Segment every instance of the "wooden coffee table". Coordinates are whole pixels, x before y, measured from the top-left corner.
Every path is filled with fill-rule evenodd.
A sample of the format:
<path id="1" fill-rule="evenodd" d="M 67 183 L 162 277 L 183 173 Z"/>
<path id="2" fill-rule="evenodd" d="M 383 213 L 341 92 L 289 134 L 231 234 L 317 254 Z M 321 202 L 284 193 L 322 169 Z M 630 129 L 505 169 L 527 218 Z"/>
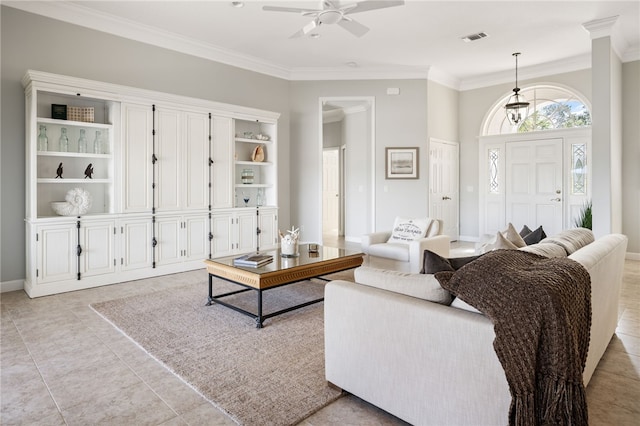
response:
<path id="1" fill-rule="evenodd" d="M 233 260 L 238 256 L 204 260 L 209 277 L 209 292 L 207 305 L 219 304 L 249 316 L 255 319 L 257 328 L 261 328 L 265 319 L 323 301 L 323 298 L 313 300 L 268 314 L 263 314 L 262 292 L 271 289 L 345 270 L 360 266 L 363 261 L 363 253 L 344 249 L 318 246 L 318 253 L 308 253 L 308 245 L 299 245 L 300 254 L 296 258 L 282 258 L 279 250 L 264 251 L 260 254 L 272 254 L 273 262 L 259 268 L 234 266 Z M 257 314 L 250 312 L 221 300 L 222 298 L 247 291 L 257 291 Z M 213 276 L 244 287 L 238 290 L 213 296 L 212 289 Z"/>

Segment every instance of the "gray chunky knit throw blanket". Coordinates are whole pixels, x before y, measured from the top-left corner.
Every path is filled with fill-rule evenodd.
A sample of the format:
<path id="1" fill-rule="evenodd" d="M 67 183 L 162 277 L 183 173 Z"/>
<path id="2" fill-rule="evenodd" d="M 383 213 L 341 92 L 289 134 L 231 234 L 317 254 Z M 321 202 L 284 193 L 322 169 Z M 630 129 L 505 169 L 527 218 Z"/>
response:
<path id="1" fill-rule="evenodd" d="M 514 250 L 496 250 L 482 256 L 454 272 L 441 272 L 434 274 L 441 286 L 482 312 L 493 321 L 495 334 L 494 349 L 504 369 L 512 398 L 509 413 L 509 425 L 588 425 L 588 417 L 585 390 L 582 376 L 588 351 L 591 321 L 591 286 L 589 273 L 580 264 L 567 258 L 546 258 L 535 254 Z"/>

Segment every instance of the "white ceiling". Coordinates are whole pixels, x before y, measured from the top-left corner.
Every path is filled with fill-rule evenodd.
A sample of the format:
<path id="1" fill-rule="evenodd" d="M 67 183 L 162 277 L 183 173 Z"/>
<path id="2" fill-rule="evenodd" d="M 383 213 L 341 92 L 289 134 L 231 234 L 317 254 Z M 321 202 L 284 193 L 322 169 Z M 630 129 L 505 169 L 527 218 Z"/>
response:
<path id="1" fill-rule="evenodd" d="M 323 25 L 316 31 L 321 37 L 288 38 L 311 19 L 297 14 L 262 11 L 264 5 L 321 9 L 321 1 L 244 1 L 244 8 L 233 8 L 230 1 L 211 1 L 102 1 L 2 2 L 10 6 L 111 33 L 291 80 L 393 78 L 429 78 L 463 90 L 513 80 L 515 63 L 511 53 L 520 51 L 519 70 L 521 79 L 590 67 L 591 38 L 583 23 L 618 16 L 613 33 L 614 46 L 623 61 L 640 60 L 640 1 L 443 1 L 409 0 L 402 6 L 353 14 L 352 18 L 372 29 L 359 39 L 336 25 Z M 489 37 L 470 43 L 462 41 L 462 36 L 484 31 Z M 340 5 L 350 4 L 354 1 L 341 1 Z"/>

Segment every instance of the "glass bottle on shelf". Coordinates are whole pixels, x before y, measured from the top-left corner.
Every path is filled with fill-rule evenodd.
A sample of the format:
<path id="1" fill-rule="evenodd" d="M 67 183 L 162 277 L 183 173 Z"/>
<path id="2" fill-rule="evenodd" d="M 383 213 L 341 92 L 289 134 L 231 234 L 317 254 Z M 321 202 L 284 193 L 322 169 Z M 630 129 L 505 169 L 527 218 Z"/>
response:
<path id="1" fill-rule="evenodd" d="M 47 151 L 48 149 L 48 138 L 46 134 L 46 126 L 40 124 L 39 128 L 38 143 L 37 150 L 40 151 Z"/>
<path id="2" fill-rule="evenodd" d="M 78 152 L 81 153 L 86 153 L 87 151 L 87 140 L 85 134 L 85 129 L 80 129 L 80 136 L 78 142 Z"/>
<path id="3" fill-rule="evenodd" d="M 67 135 L 67 129 L 63 127 L 61 129 L 61 135 L 59 141 L 59 151 L 62 152 L 68 152 L 68 143 L 69 143 Z"/>
<path id="4" fill-rule="evenodd" d="M 264 189 L 262 188 L 258 188 L 257 192 L 256 201 L 257 206 L 263 206 L 264 202 Z"/>
<path id="5" fill-rule="evenodd" d="M 94 143 L 94 153 L 99 154 L 103 153 L 102 152 L 102 144 L 101 133 L 100 131 L 96 131 L 96 133 Z"/>

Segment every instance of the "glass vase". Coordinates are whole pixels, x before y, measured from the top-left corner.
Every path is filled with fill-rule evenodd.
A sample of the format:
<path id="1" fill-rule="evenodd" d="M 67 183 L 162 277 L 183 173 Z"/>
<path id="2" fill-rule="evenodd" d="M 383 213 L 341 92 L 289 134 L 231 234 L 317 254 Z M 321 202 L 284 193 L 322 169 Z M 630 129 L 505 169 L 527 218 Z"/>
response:
<path id="1" fill-rule="evenodd" d="M 87 141 L 85 133 L 85 129 L 80 129 L 80 136 L 78 142 L 78 152 L 81 153 L 86 153 L 87 151 Z"/>
<path id="2" fill-rule="evenodd" d="M 59 139 L 59 151 L 62 152 L 68 152 L 68 148 L 69 142 L 67 134 L 67 129 L 63 127 L 61 129 L 61 135 Z"/>
<path id="3" fill-rule="evenodd" d="M 39 129 L 38 141 L 37 150 L 40 151 L 47 151 L 48 149 L 48 138 L 46 134 L 46 126 L 40 124 Z"/>
<path id="4" fill-rule="evenodd" d="M 100 131 L 96 131 L 96 133 L 94 141 L 94 153 L 99 154 L 103 153 L 102 152 L 102 142 L 101 133 Z"/>

